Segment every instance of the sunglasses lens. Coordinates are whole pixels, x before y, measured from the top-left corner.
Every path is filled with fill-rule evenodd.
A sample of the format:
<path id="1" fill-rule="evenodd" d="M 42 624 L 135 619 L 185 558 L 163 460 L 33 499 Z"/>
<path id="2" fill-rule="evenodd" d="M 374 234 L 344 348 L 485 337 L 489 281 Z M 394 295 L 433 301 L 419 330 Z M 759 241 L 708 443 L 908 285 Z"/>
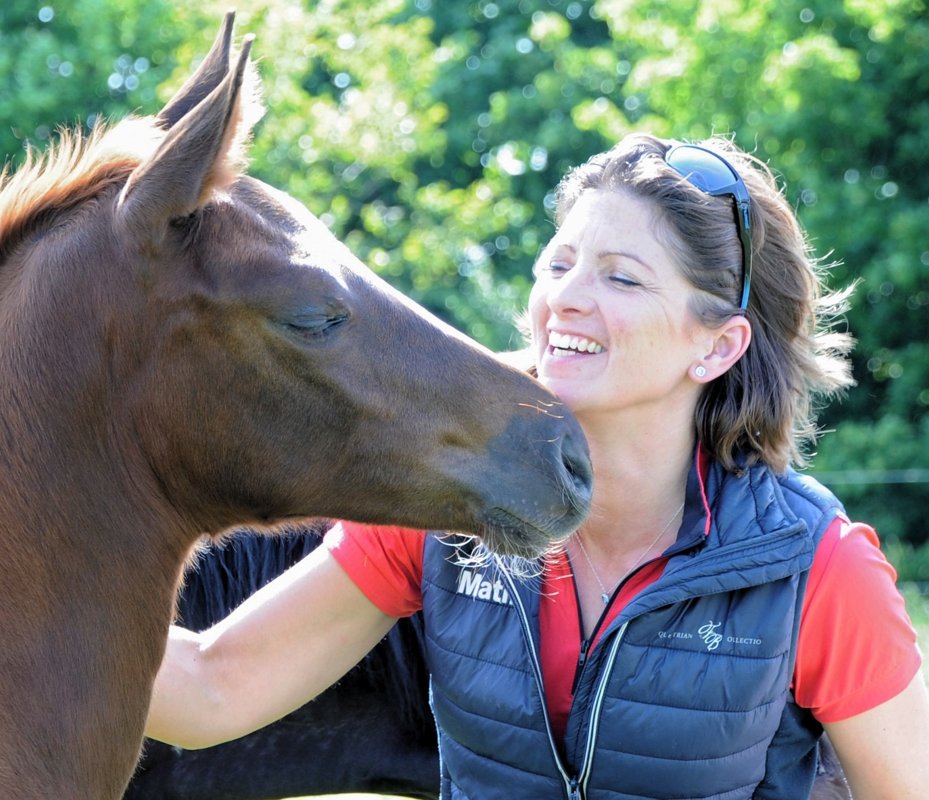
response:
<path id="1" fill-rule="evenodd" d="M 748 305 L 752 266 L 751 239 L 750 233 L 751 227 L 750 199 L 744 183 L 734 168 L 720 155 L 696 145 L 683 144 L 672 147 L 665 155 L 666 163 L 698 189 L 712 196 L 730 195 L 735 202 L 735 220 L 742 247 L 743 272 L 740 311 L 744 312 Z"/>
<path id="2" fill-rule="evenodd" d="M 729 191 L 739 181 L 739 177 L 728 164 L 716 155 L 700 148 L 684 145 L 673 148 L 667 155 L 666 162 L 698 188 L 711 195 Z"/>

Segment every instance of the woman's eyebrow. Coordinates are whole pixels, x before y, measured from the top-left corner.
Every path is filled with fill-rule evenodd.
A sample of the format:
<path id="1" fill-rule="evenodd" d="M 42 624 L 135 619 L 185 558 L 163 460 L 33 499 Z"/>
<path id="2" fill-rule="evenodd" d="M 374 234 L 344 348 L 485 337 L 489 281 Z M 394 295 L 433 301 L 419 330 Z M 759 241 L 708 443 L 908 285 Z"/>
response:
<path id="1" fill-rule="evenodd" d="M 597 253 L 597 258 L 600 260 L 610 257 L 621 257 L 633 260 L 640 264 L 653 274 L 656 272 L 651 265 L 634 253 L 621 250 L 606 250 Z"/>

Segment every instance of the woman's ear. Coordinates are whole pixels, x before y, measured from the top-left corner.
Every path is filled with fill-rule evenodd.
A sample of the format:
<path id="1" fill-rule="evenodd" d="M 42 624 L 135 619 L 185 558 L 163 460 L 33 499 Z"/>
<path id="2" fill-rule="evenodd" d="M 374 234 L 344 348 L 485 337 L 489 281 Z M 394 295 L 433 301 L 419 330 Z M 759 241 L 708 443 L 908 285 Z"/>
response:
<path id="1" fill-rule="evenodd" d="M 691 370 L 691 374 L 696 381 L 703 383 L 711 381 L 728 371 L 742 356 L 750 344 L 752 332 L 750 323 L 744 315 L 736 314 L 731 317 L 719 328 L 714 331 L 710 341 L 710 349 Z"/>

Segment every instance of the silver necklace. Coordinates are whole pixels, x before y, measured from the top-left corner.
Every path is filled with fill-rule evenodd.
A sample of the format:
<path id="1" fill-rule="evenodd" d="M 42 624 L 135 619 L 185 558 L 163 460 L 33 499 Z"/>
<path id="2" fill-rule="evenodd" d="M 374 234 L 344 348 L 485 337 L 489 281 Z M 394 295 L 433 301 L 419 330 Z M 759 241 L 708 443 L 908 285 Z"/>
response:
<path id="1" fill-rule="evenodd" d="M 662 529 L 646 549 L 641 552 L 639 556 L 633 564 L 615 584 L 613 591 L 636 569 L 677 517 L 679 513 L 683 510 L 686 499 L 674 513 Z M 601 600 L 605 606 L 609 603 L 612 592 L 607 591 L 584 545 L 580 535 L 576 535 L 575 538 L 601 591 Z"/>

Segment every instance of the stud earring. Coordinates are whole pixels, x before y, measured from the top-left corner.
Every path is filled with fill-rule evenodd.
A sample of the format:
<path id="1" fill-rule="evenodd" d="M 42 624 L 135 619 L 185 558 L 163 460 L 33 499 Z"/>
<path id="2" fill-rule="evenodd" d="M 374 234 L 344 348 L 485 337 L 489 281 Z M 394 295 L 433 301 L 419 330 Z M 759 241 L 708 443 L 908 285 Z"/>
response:
<path id="1" fill-rule="evenodd" d="M 697 365 L 694 369 L 694 373 L 697 378 L 704 378 L 707 373 L 706 367 L 702 365 Z"/>

